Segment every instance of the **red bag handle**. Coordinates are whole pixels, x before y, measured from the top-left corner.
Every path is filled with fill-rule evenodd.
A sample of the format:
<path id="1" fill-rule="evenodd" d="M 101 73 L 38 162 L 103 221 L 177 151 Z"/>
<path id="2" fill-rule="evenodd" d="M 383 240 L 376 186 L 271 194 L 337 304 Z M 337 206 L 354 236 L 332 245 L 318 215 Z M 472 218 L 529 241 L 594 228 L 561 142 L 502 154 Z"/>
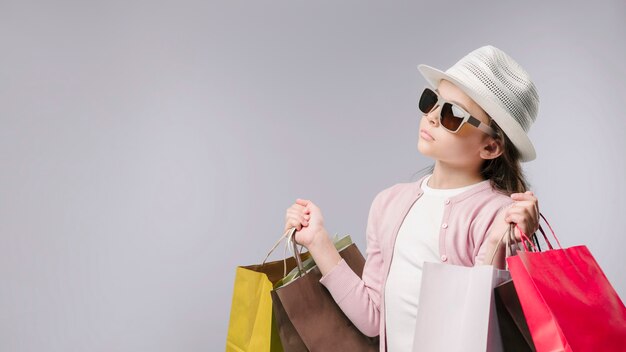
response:
<path id="1" fill-rule="evenodd" d="M 533 242 L 532 242 L 527 234 L 523 232 L 521 228 L 515 223 L 515 227 L 519 230 L 523 245 L 525 250 L 529 251 L 528 246 L 527 248 L 526 241 L 528 241 L 531 245 L 534 253 L 538 251 Z M 560 249 L 563 249 L 554 231 L 544 215 L 540 211 L 539 216 L 545 221 L 549 228 Z M 539 223 L 539 228 L 550 250 L 554 249 L 553 248 L 544 231 Z"/>

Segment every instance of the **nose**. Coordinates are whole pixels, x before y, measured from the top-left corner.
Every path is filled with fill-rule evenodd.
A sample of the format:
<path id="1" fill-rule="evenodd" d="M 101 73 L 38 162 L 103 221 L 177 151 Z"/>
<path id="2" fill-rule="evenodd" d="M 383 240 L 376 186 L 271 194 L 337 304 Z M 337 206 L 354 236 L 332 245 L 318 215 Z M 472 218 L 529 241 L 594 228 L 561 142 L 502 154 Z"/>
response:
<path id="1" fill-rule="evenodd" d="M 424 116 L 430 124 L 436 127 L 439 123 L 439 118 L 438 120 L 440 105 L 436 105 L 429 113 L 423 115 Z"/>

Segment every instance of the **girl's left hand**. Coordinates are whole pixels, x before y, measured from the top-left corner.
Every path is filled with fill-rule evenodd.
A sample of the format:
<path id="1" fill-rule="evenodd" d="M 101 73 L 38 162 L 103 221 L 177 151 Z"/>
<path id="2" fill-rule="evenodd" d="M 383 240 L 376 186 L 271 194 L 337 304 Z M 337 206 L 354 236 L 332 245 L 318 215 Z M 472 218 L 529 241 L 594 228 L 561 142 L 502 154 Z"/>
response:
<path id="1" fill-rule="evenodd" d="M 524 193 L 513 193 L 510 197 L 516 202 L 510 207 L 509 207 L 505 214 L 505 221 L 508 223 L 516 223 L 527 236 L 529 236 L 538 230 L 539 224 L 539 213 L 538 200 L 531 191 L 527 191 Z M 515 229 L 516 238 L 519 242 L 521 239 L 521 235 L 517 229 Z"/>

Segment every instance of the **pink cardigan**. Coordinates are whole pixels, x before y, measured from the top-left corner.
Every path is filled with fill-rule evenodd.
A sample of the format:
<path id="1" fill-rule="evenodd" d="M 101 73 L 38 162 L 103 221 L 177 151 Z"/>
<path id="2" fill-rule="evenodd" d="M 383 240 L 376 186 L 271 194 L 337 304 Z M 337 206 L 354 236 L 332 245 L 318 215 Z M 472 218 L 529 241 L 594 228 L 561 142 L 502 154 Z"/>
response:
<path id="1" fill-rule="evenodd" d="M 366 262 L 361 279 L 352 271 L 343 259 L 333 269 L 319 280 L 327 288 L 337 303 L 358 329 L 368 336 L 380 336 L 380 352 L 386 352 L 384 287 L 390 267 L 396 237 L 402 222 L 413 204 L 423 194 L 421 183 L 426 176 L 422 176 L 418 181 L 410 183 L 398 183 L 379 192 L 375 197 L 370 208 L 366 230 Z M 481 263 L 486 250 L 485 241 L 496 216 L 500 210 L 512 204 L 513 200 L 508 196 L 493 189 L 488 181 L 444 201 L 445 207 L 440 231 L 439 248 L 441 262 L 472 267 L 476 263 Z"/>

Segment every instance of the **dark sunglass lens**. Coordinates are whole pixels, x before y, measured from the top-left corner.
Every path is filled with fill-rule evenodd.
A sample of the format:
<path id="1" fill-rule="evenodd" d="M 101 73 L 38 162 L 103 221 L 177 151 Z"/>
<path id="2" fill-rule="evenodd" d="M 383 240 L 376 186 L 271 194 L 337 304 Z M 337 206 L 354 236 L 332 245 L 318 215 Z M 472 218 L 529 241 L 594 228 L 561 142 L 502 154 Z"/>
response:
<path id="1" fill-rule="evenodd" d="M 452 131 L 456 131 L 459 128 L 462 121 L 462 117 L 455 116 L 453 109 L 451 104 L 445 103 L 441 110 L 441 124 L 446 128 Z"/>
<path id="2" fill-rule="evenodd" d="M 419 108 L 422 112 L 426 114 L 430 112 L 433 108 L 437 101 L 437 96 L 433 91 L 429 89 L 425 89 L 422 94 L 419 101 Z"/>

